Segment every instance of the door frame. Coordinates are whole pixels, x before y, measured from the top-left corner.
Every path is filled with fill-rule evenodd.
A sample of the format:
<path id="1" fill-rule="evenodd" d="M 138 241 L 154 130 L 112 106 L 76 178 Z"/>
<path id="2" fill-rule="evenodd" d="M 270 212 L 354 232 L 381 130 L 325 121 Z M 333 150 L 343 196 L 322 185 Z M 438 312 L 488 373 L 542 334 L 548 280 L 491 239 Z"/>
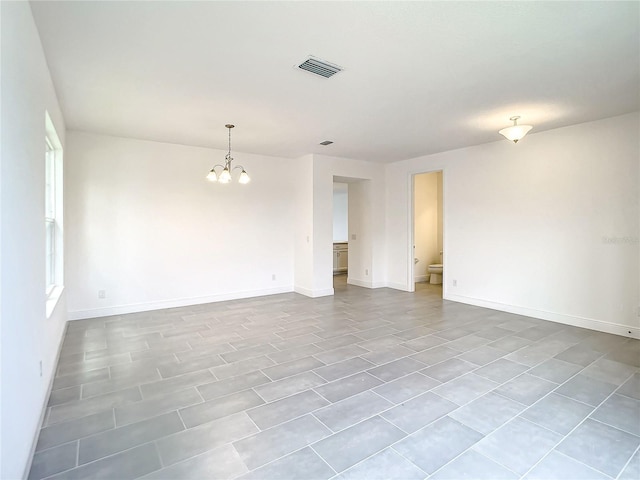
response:
<path id="1" fill-rule="evenodd" d="M 443 217 L 442 222 L 443 233 L 442 231 L 443 240 L 442 244 L 443 254 L 442 262 L 444 265 L 447 248 L 445 248 L 446 240 L 445 202 L 445 168 L 437 168 L 435 169 L 410 173 L 408 176 L 408 191 L 410 192 L 408 210 L 408 233 L 407 237 L 408 241 L 407 248 L 407 270 L 408 274 L 407 283 L 407 291 L 412 293 L 415 292 L 415 265 L 414 261 L 415 255 L 415 177 L 418 175 L 441 172 L 442 176 L 442 212 Z M 443 269 L 443 297 L 444 299 L 445 279 L 445 273 Z"/>

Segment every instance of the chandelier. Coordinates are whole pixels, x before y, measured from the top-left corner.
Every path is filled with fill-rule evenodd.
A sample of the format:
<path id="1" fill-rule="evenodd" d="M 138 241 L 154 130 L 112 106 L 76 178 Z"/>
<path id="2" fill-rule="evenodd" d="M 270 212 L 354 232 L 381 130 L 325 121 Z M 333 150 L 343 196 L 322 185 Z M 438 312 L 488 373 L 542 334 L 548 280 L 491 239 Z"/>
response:
<path id="1" fill-rule="evenodd" d="M 533 127 L 529 125 L 518 125 L 517 122 L 521 117 L 519 116 L 514 116 L 509 119 L 513 121 L 513 125 L 509 127 L 503 129 L 498 132 L 509 140 L 516 143 L 526 135 Z"/>
<path id="2" fill-rule="evenodd" d="M 231 130 L 235 126 L 231 124 L 226 124 L 225 126 L 229 131 L 229 147 L 227 155 L 225 157 L 225 162 L 224 166 L 219 164 L 215 165 L 210 171 L 206 177 L 206 179 L 212 182 L 217 182 L 225 184 L 231 182 L 232 178 L 232 172 L 237 169 L 240 169 L 241 171 L 238 181 L 241 184 L 249 184 L 250 178 L 242 166 L 239 165 L 232 168 L 232 163 L 233 159 L 231 155 Z M 215 171 L 216 167 L 220 167 L 222 169 L 219 174 Z"/>

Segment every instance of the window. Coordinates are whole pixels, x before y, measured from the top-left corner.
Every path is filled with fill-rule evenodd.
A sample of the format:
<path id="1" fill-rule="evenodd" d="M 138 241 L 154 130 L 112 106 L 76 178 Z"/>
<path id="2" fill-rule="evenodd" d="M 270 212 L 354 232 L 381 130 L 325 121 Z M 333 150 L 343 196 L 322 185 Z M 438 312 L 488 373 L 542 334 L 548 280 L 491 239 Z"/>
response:
<path id="1" fill-rule="evenodd" d="M 45 114 L 45 121 L 46 126 L 45 147 L 45 276 L 46 294 L 47 298 L 57 300 L 56 287 L 62 287 L 63 279 L 62 267 L 63 263 L 62 210 L 62 164 L 62 151 L 61 144 L 48 114 Z M 48 313 L 51 308 L 47 308 Z"/>

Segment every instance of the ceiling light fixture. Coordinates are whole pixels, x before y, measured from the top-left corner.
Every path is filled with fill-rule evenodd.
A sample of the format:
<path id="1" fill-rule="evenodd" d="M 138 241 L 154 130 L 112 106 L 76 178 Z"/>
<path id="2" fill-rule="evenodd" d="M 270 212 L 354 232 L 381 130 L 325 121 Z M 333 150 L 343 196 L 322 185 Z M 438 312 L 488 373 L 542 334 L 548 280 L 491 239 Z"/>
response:
<path id="1" fill-rule="evenodd" d="M 231 182 L 232 178 L 231 174 L 233 170 L 242 169 L 238 181 L 240 184 L 249 184 L 250 178 L 243 167 L 239 165 L 234 167 L 231 164 L 233 160 L 231 156 L 231 130 L 235 126 L 231 124 L 226 124 L 225 126 L 229 131 L 229 149 L 227 154 L 225 157 L 225 162 L 224 166 L 219 164 L 215 165 L 210 171 L 206 177 L 210 182 L 217 182 L 225 184 Z M 216 167 L 221 167 L 222 171 L 218 174 L 215 171 Z"/>
<path id="2" fill-rule="evenodd" d="M 521 117 L 519 116 L 514 116 L 509 119 L 515 123 L 511 126 L 503 129 L 498 132 L 509 140 L 516 143 L 526 135 L 533 127 L 530 125 L 518 125 L 517 122 Z"/>

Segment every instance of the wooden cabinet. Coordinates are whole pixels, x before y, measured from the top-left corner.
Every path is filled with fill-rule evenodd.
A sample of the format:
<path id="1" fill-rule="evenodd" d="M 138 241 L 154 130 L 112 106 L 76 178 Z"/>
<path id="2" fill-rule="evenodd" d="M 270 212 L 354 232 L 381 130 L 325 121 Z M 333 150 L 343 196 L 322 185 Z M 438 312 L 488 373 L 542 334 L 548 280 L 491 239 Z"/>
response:
<path id="1" fill-rule="evenodd" d="M 334 243 L 333 254 L 333 273 L 336 274 L 342 273 L 346 273 L 348 269 L 348 245 L 345 241 L 345 243 Z"/>

